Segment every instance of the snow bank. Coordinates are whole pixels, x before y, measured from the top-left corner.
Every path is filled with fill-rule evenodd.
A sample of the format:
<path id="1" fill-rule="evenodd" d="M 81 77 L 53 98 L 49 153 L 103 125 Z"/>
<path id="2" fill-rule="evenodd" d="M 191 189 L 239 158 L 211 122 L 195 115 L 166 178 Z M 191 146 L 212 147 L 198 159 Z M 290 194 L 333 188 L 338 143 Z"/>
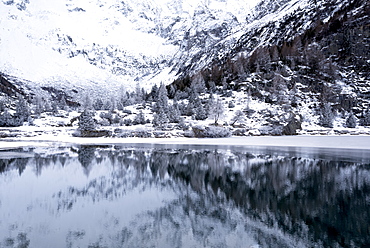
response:
<path id="1" fill-rule="evenodd" d="M 72 137 L 65 135 L 56 136 L 50 135 L 41 135 L 43 136 L 29 137 L 12 138 L 12 142 L 8 142 L 0 141 L 0 149 L 23 146 L 31 146 L 48 145 L 44 142 L 53 142 L 55 145 L 64 143 L 90 145 L 101 144 L 154 144 L 181 145 L 206 145 L 229 146 L 242 146 L 249 147 L 253 146 L 272 147 L 298 147 L 321 148 L 350 149 L 357 149 L 370 150 L 370 136 L 293 136 L 257 136 L 241 137 L 219 138 L 214 139 L 212 138 L 156 138 L 88 138 Z"/>

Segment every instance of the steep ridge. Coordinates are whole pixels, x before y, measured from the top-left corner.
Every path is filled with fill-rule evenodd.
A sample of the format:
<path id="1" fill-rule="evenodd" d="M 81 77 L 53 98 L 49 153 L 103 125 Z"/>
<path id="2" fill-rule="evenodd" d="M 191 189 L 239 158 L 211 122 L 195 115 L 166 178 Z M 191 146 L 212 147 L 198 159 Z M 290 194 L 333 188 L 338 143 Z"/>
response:
<path id="1" fill-rule="evenodd" d="M 270 13 L 257 12 L 256 20 L 246 25 L 245 31 L 236 42 L 228 46 L 226 41 L 221 42 L 209 53 L 199 53 L 195 58 L 199 59 L 202 63 L 194 63 L 180 70 L 180 78 L 173 83 L 174 91 L 183 89 L 193 81 L 202 78 L 208 87 L 217 86 L 227 86 L 228 89 L 249 91 L 253 97 L 275 105 L 287 106 L 287 110 L 298 114 L 300 110 L 299 105 L 310 105 L 310 108 L 317 112 L 327 103 L 342 114 L 353 111 L 360 119 L 369 105 L 370 76 L 369 72 L 370 54 L 369 50 L 370 40 L 370 4 L 366 1 L 292 1 L 286 2 L 264 1 L 255 9 L 269 9 Z"/>

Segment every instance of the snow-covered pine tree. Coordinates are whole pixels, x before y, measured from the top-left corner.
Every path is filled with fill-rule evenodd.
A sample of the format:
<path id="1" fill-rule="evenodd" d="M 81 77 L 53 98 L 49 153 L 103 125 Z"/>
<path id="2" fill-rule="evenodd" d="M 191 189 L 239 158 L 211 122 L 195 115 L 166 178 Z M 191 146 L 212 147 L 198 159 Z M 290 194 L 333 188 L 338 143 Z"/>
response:
<path id="1" fill-rule="evenodd" d="M 6 105 L 5 102 L 7 102 L 3 99 L 0 99 L 0 113 L 1 113 L 6 109 Z"/>
<path id="2" fill-rule="evenodd" d="M 195 100 L 195 116 L 194 116 L 196 120 L 204 120 L 208 118 L 207 112 L 206 111 L 199 97 L 198 96 Z"/>
<path id="3" fill-rule="evenodd" d="M 144 101 L 144 97 L 143 93 L 142 88 L 141 88 L 139 83 L 137 83 L 135 89 L 134 98 L 135 104 L 139 104 L 143 102 Z"/>
<path id="4" fill-rule="evenodd" d="M 112 104 L 111 100 L 107 99 L 104 103 L 103 108 L 101 109 L 106 110 L 110 110 L 112 108 Z"/>
<path id="5" fill-rule="evenodd" d="M 36 95 L 36 96 L 33 100 L 33 111 L 35 115 L 39 115 L 44 112 L 45 108 L 44 107 L 44 101 L 40 95 Z"/>
<path id="6" fill-rule="evenodd" d="M 158 112 L 159 110 L 163 110 L 165 113 L 168 112 L 168 95 L 167 90 L 164 84 L 162 83 L 159 88 L 158 93 L 158 98 L 156 102 L 155 111 Z"/>
<path id="7" fill-rule="evenodd" d="M 169 111 L 168 99 L 167 90 L 164 84 L 162 83 L 159 88 L 158 93 L 158 97 L 157 101 L 154 106 L 154 111 L 155 113 L 153 119 L 153 125 L 157 127 L 164 128 L 169 121 L 168 115 L 167 114 Z"/>
<path id="8" fill-rule="evenodd" d="M 15 120 L 15 125 L 19 126 L 24 124 L 22 123 L 26 121 L 27 121 L 28 118 L 30 114 L 30 110 L 27 103 L 23 97 L 24 96 L 18 95 L 18 99 L 16 105 Z"/>
<path id="9" fill-rule="evenodd" d="M 153 85 L 151 90 L 150 95 L 152 99 L 152 101 L 156 102 L 158 98 L 158 90 L 159 90 L 157 85 L 155 85 L 157 84 Z"/>
<path id="10" fill-rule="evenodd" d="M 333 113 L 332 108 L 330 104 L 331 103 L 324 103 L 320 113 L 319 124 L 324 127 L 327 127 L 332 128 L 333 126 L 334 117 L 335 117 Z"/>
<path id="11" fill-rule="evenodd" d="M 173 103 L 170 107 L 169 105 L 169 110 L 168 114 L 169 122 L 172 123 L 179 123 L 181 120 L 181 116 L 177 101 L 175 99 Z"/>
<path id="12" fill-rule="evenodd" d="M 83 109 L 88 110 L 93 110 L 93 105 L 89 94 L 87 92 L 84 98 L 82 103 Z"/>
<path id="13" fill-rule="evenodd" d="M 91 131 L 95 130 L 96 126 L 95 121 L 93 117 L 94 115 L 93 111 L 85 109 L 81 114 L 79 117 L 79 121 L 78 128 L 80 131 Z"/>
<path id="14" fill-rule="evenodd" d="M 351 112 L 346 120 L 346 127 L 351 128 L 355 128 L 357 125 L 357 121 L 355 115 Z"/>
<path id="15" fill-rule="evenodd" d="M 142 110 L 140 110 L 138 114 L 135 117 L 133 121 L 133 124 L 136 125 L 142 125 L 146 123 L 145 116 Z"/>
<path id="16" fill-rule="evenodd" d="M 200 93 L 205 91 L 205 86 L 203 78 L 199 75 L 196 80 L 193 81 L 189 89 L 189 93 L 187 111 L 186 111 L 188 116 L 193 116 L 197 120 L 205 120 L 208 116 L 206 111 L 199 96 Z"/>
<path id="17" fill-rule="evenodd" d="M 7 108 L 6 107 L 4 111 L 0 116 L 0 126 L 3 127 L 11 127 L 15 126 L 14 119 L 11 115 L 9 109 Z"/>
<path id="18" fill-rule="evenodd" d="M 93 104 L 93 108 L 96 110 L 102 110 L 103 108 L 104 103 L 103 102 L 101 98 L 100 97 L 96 99 L 95 100 Z"/>
<path id="19" fill-rule="evenodd" d="M 162 111 L 161 112 L 155 113 L 153 116 L 153 125 L 156 127 L 161 128 L 165 128 L 169 121 L 167 114 Z"/>

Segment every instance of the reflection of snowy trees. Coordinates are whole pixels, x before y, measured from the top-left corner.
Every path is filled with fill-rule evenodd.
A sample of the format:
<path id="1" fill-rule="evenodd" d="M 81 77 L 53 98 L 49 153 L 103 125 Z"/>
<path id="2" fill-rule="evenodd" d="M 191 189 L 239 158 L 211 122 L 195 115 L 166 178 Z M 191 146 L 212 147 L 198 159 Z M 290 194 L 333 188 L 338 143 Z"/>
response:
<path id="1" fill-rule="evenodd" d="M 301 158 L 294 155 L 254 154 L 241 150 L 228 151 L 220 149 L 197 149 L 134 148 L 124 149 L 118 147 L 100 148 L 99 147 L 78 147 L 77 158 L 58 155 L 40 156 L 7 160 L 0 160 L 0 173 L 12 168 L 21 171 L 28 165 L 35 164 L 35 172 L 40 176 L 43 167 L 55 164 L 70 164 L 67 160 L 74 159 L 81 163 L 82 167 L 89 171 L 98 165 L 111 165 L 109 172 L 91 180 L 81 188 L 69 187 L 54 196 L 58 202 L 58 212 L 70 211 L 79 200 L 86 199 L 93 203 L 105 200 L 113 201 L 135 190 L 144 191 L 152 187 L 175 192 L 178 198 L 159 209 L 140 214 L 131 225 L 124 228 L 112 238 L 117 247 L 123 244 L 127 246 L 138 244 L 168 244 L 172 247 L 181 247 L 186 240 L 195 246 L 228 246 L 228 236 L 232 241 L 232 235 L 252 244 L 252 239 L 256 240 L 261 246 L 292 247 L 298 242 L 305 244 L 312 242 L 325 247 L 333 246 L 346 247 L 352 244 L 356 246 L 370 242 L 368 226 L 370 220 L 369 207 L 366 201 L 369 196 L 369 182 L 370 172 L 367 165 L 323 159 Z"/>

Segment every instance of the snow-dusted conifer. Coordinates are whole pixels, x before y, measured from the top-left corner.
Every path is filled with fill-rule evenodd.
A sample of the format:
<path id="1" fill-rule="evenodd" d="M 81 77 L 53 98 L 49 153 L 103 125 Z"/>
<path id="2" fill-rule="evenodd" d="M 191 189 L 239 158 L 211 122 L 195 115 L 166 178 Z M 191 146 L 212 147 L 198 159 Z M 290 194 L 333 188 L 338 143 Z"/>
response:
<path id="1" fill-rule="evenodd" d="M 28 106 L 24 98 L 20 95 L 18 95 L 18 100 L 16 106 L 16 114 L 15 112 L 16 123 L 17 121 L 19 125 L 22 125 L 25 120 L 26 122 L 30 114 L 30 111 Z"/>
<path id="2" fill-rule="evenodd" d="M 158 91 L 158 98 L 154 108 L 154 112 L 155 112 L 153 119 L 153 124 L 154 126 L 163 128 L 169 121 L 167 113 L 168 113 L 169 108 L 168 103 L 168 99 L 167 90 L 164 84 L 162 83 Z"/>
<path id="3" fill-rule="evenodd" d="M 93 111 L 85 109 L 81 114 L 79 117 L 79 130 L 84 131 L 90 131 L 95 130 L 96 126 L 95 121 L 93 117 L 94 115 Z"/>
<path id="4" fill-rule="evenodd" d="M 168 110 L 168 95 L 167 90 L 164 84 L 162 83 L 159 88 L 158 93 L 158 98 L 156 104 L 157 113 L 160 110 L 164 110 L 162 111 L 167 112 Z"/>
<path id="5" fill-rule="evenodd" d="M 134 96 L 134 100 L 136 104 L 139 104 L 143 102 L 144 100 L 143 89 L 141 88 L 139 83 L 137 83 L 136 86 Z"/>
<path id="6" fill-rule="evenodd" d="M 11 115 L 8 108 L 5 108 L 4 112 L 0 115 L 0 126 L 5 127 L 10 127 L 15 126 L 14 119 Z"/>
<path id="7" fill-rule="evenodd" d="M 102 109 L 105 110 L 110 110 L 112 107 L 112 103 L 109 99 L 105 101 Z"/>
<path id="8" fill-rule="evenodd" d="M 155 127 L 164 128 L 165 128 L 165 127 L 169 121 L 168 117 L 167 117 L 166 113 L 162 112 L 158 112 L 153 115 L 153 124 Z"/>
<path id="9" fill-rule="evenodd" d="M 319 124 L 324 127 L 327 127 L 332 128 L 333 126 L 334 117 L 335 117 L 332 111 L 331 105 L 328 103 L 324 103 L 323 107 L 322 107 L 319 120 Z"/>
<path id="10" fill-rule="evenodd" d="M 39 115 L 44 112 L 44 101 L 41 96 L 37 95 L 34 99 L 33 101 L 34 107 L 34 114 Z"/>
<path id="11" fill-rule="evenodd" d="M 83 101 L 82 105 L 85 110 L 93 110 L 93 105 L 90 97 L 88 93 L 87 93 L 84 98 Z"/>
<path id="12" fill-rule="evenodd" d="M 156 102 L 158 98 L 158 90 L 159 90 L 157 85 L 155 84 L 154 86 L 153 84 L 150 95 L 153 101 Z"/>
<path id="13" fill-rule="evenodd" d="M 102 110 L 103 108 L 104 103 L 103 102 L 101 98 L 100 97 L 96 99 L 95 100 L 93 104 L 93 108 L 96 110 Z"/>
<path id="14" fill-rule="evenodd" d="M 355 115 L 351 112 L 346 120 L 346 127 L 351 128 L 355 128 L 357 125 L 357 121 Z"/>
<path id="15" fill-rule="evenodd" d="M 145 116 L 142 110 L 140 110 L 138 114 L 135 117 L 133 121 L 133 124 L 136 125 L 141 125 L 146 123 Z"/>
<path id="16" fill-rule="evenodd" d="M 169 122 L 172 123 L 179 123 L 181 120 L 181 116 L 177 101 L 174 101 L 173 106 L 172 104 L 169 108 L 169 112 L 168 114 Z"/>
<path id="17" fill-rule="evenodd" d="M 197 97 L 195 101 L 195 119 L 198 120 L 204 120 L 208 118 L 207 112 L 206 111 L 199 97 Z"/>

